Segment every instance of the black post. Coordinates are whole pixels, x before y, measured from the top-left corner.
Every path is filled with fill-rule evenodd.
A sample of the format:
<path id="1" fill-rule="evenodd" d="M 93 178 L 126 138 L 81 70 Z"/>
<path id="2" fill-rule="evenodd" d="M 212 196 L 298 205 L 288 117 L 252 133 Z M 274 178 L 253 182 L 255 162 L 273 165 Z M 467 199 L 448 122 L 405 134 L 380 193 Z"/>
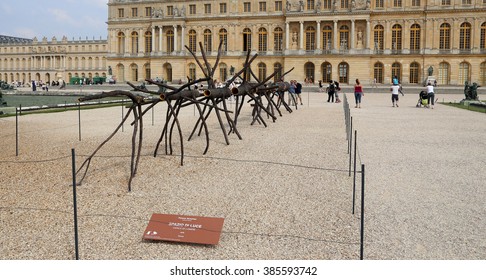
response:
<path id="1" fill-rule="evenodd" d="M 360 260 L 363 260 L 364 244 L 364 204 L 365 184 L 365 166 L 363 163 L 361 166 L 361 172 L 362 180 L 361 178 L 362 183 L 361 194 L 361 219 L 360 246 Z"/>
<path id="2" fill-rule="evenodd" d="M 124 99 L 122 99 L 122 107 L 121 105 L 122 109 L 122 115 L 121 113 L 122 120 L 123 122 L 124 112 Z M 122 132 L 124 132 L 124 125 L 122 121 Z"/>
<path id="3" fill-rule="evenodd" d="M 354 146 L 354 169 L 353 174 L 354 172 L 353 185 L 353 203 L 352 214 L 356 213 L 355 212 L 355 200 L 356 182 L 356 167 L 357 161 L 356 163 L 357 145 L 357 132 L 355 129 Z"/>
<path id="4" fill-rule="evenodd" d="M 18 109 L 16 106 L 16 156 L 18 156 L 19 152 L 18 152 L 19 150 L 18 145 L 19 147 L 18 143 L 19 145 L 18 141 L 19 143 L 18 138 Z"/>
<path id="5" fill-rule="evenodd" d="M 74 218 L 74 222 L 75 242 L 75 254 L 76 260 L 79 260 L 78 239 L 78 235 L 77 214 L 77 207 L 76 186 L 76 178 L 75 157 L 75 151 L 76 150 L 72 149 L 72 167 L 73 187 L 73 198 Z"/>
<path id="6" fill-rule="evenodd" d="M 350 133 L 349 146 L 348 144 L 349 161 L 349 177 L 351 177 L 351 166 L 352 156 L 352 152 L 351 148 L 353 140 L 352 133 L 352 116 L 351 118 L 351 125 L 350 130 L 351 128 L 349 135 Z"/>
<path id="7" fill-rule="evenodd" d="M 80 104 L 78 101 L 78 133 L 79 141 L 81 141 L 81 117 L 80 108 Z"/>
<path id="8" fill-rule="evenodd" d="M 154 126 L 154 107 L 152 107 L 152 126 Z"/>

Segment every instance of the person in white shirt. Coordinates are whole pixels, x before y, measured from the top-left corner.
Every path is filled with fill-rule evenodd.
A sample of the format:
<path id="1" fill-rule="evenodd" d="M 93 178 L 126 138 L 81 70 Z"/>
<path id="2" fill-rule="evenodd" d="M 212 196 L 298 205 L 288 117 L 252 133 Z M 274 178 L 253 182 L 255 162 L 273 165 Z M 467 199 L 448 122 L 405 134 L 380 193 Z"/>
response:
<path id="1" fill-rule="evenodd" d="M 428 82 L 426 89 L 428 98 L 428 106 L 432 106 L 430 108 L 434 109 L 434 98 L 435 100 L 434 86 L 430 83 L 432 82 Z"/>
<path id="2" fill-rule="evenodd" d="M 393 107 L 399 107 L 398 105 L 399 97 L 400 85 L 396 84 L 391 86 L 390 90 L 392 93 L 392 101 Z"/>

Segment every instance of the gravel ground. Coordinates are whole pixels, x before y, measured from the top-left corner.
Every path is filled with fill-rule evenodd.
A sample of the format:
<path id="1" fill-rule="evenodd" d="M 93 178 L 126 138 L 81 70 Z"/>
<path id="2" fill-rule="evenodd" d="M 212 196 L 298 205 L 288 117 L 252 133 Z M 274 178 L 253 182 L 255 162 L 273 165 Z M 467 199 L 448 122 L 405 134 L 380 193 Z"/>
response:
<path id="1" fill-rule="evenodd" d="M 215 117 L 209 119 L 210 145 L 208 153 L 204 156 L 205 138 L 201 137 L 186 141 L 196 120 L 192 107 L 184 108 L 180 117 L 184 138 L 184 166 L 180 165 L 180 146 L 177 138 L 173 155 L 165 155 L 162 146 L 156 159 L 151 155 L 162 130 L 166 107 L 160 104 L 154 111 L 154 126 L 150 112 L 145 118 L 143 156 L 130 193 L 127 189 L 130 163 L 131 127 L 126 126 L 97 154 L 82 185 L 78 187 L 79 245 L 80 259 L 239 259 L 359 259 L 359 211 L 352 215 L 352 177 L 348 176 L 348 159 L 343 106 L 325 102 L 324 93 L 304 92 L 304 104 L 290 114 L 286 112 L 274 123 L 267 121 L 268 127 L 251 123 L 250 108 L 246 108 L 238 122 L 241 141 L 232 133 L 227 146 Z M 400 108 L 392 108 L 388 94 L 372 93 L 365 95 L 362 109 L 352 109 L 354 126 L 358 131 L 359 163 L 366 163 L 366 210 L 365 259 L 486 259 L 485 223 L 485 185 L 482 179 L 486 148 L 484 115 L 439 105 L 434 110 L 414 108 L 419 94 L 402 97 Z M 114 130 L 121 120 L 121 107 L 81 111 L 82 141 L 78 141 L 78 111 L 20 116 L 19 121 L 19 156 L 15 158 L 15 118 L 0 118 L 0 136 L 2 147 L 0 158 L 0 259 L 74 259 L 73 211 L 71 179 L 71 148 L 76 148 L 77 166 Z M 142 237 L 152 213 L 174 214 L 225 218 L 220 244 L 214 246 L 142 241 Z M 441 100 L 461 100 L 460 95 L 435 95 Z M 352 96 L 347 94 L 352 107 Z M 356 208 L 360 207 L 358 194 Z"/>

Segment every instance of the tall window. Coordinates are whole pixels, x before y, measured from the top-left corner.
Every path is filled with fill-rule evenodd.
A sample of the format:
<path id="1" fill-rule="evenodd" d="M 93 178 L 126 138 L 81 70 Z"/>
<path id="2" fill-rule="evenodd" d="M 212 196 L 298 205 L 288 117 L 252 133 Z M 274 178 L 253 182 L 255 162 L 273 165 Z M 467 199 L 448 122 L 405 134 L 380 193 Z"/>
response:
<path id="1" fill-rule="evenodd" d="M 416 24 L 414 24 L 411 26 L 410 33 L 410 50 L 416 52 L 418 52 L 420 49 L 420 44 L 421 32 L 420 25 Z"/>
<path id="2" fill-rule="evenodd" d="M 138 8 L 132 8 L 132 17 L 138 17 Z"/>
<path id="3" fill-rule="evenodd" d="M 409 82 L 412 83 L 419 83 L 419 75 L 420 67 L 418 63 L 416 62 L 414 62 L 410 64 L 410 78 Z"/>
<path id="4" fill-rule="evenodd" d="M 392 77 L 394 77 L 396 76 L 400 82 L 401 84 L 402 78 L 401 64 L 397 62 L 394 62 L 392 65 Z"/>
<path id="5" fill-rule="evenodd" d="M 307 0 L 307 10 L 314 10 L 315 8 L 315 1 L 313 0 Z"/>
<path id="6" fill-rule="evenodd" d="M 194 63 L 190 63 L 189 66 L 189 78 L 192 80 L 196 80 L 196 65 Z"/>
<path id="7" fill-rule="evenodd" d="M 167 14 L 168 16 L 172 16 L 174 15 L 173 6 L 167 6 Z"/>
<path id="8" fill-rule="evenodd" d="M 305 62 L 304 69 L 305 75 L 306 77 L 311 79 L 314 80 L 315 66 L 312 62 L 307 62 L 306 64 Z"/>
<path id="9" fill-rule="evenodd" d="M 144 35 L 145 41 L 145 53 L 149 53 L 152 52 L 152 33 L 150 31 L 146 31 L 148 32 L 145 32 L 145 37 Z"/>
<path id="10" fill-rule="evenodd" d="M 224 63 L 220 63 L 219 66 L 220 80 L 222 81 L 226 81 L 228 78 L 228 74 L 227 65 Z"/>
<path id="11" fill-rule="evenodd" d="M 205 14 L 211 14 L 211 4 L 204 4 L 204 8 Z"/>
<path id="12" fill-rule="evenodd" d="M 412 6 L 417 7 L 421 5 L 420 0 L 412 0 Z"/>
<path id="13" fill-rule="evenodd" d="M 326 9 L 331 9 L 332 4 L 332 0 L 324 0 L 323 3 L 323 8 Z"/>
<path id="14" fill-rule="evenodd" d="M 322 77 L 322 82 L 325 83 L 329 83 L 332 78 L 332 65 L 328 62 L 324 62 L 322 65 L 321 69 Z"/>
<path id="15" fill-rule="evenodd" d="M 244 8 L 244 12 L 251 12 L 251 3 L 249 2 L 244 2 L 243 4 Z"/>
<path id="16" fill-rule="evenodd" d="M 332 48 L 332 28 L 329 26 L 324 26 L 323 30 L 322 39 L 322 45 L 324 50 L 331 50 Z"/>
<path id="17" fill-rule="evenodd" d="M 448 85 L 450 80 L 450 66 L 448 63 L 444 62 L 443 62 L 439 64 L 438 77 L 438 83 L 442 85 Z"/>
<path id="18" fill-rule="evenodd" d="M 130 67 L 131 73 L 131 80 L 134 81 L 138 81 L 138 66 L 136 64 L 132 64 Z"/>
<path id="19" fill-rule="evenodd" d="M 262 12 L 266 12 L 266 2 L 259 2 L 259 11 Z"/>
<path id="20" fill-rule="evenodd" d="M 189 14 L 191 15 L 195 15 L 196 13 L 196 6 L 195 4 L 191 4 L 190 6 L 189 4 Z"/>
<path id="21" fill-rule="evenodd" d="M 462 50 L 469 50 L 471 47 L 471 24 L 466 22 L 464 23 L 462 23 L 460 27 L 460 31 L 459 48 Z"/>
<path id="22" fill-rule="evenodd" d="M 125 34 L 123 32 L 119 32 L 117 36 L 118 42 L 118 53 L 121 54 L 125 52 Z"/>
<path id="23" fill-rule="evenodd" d="M 382 0 L 376 0 L 375 3 L 375 7 L 378 8 L 383 8 L 384 6 L 384 1 Z"/>
<path id="24" fill-rule="evenodd" d="M 131 35 L 131 48 L 132 53 L 138 53 L 139 49 L 138 33 L 136 32 L 132 32 Z"/>
<path id="25" fill-rule="evenodd" d="M 258 66 L 258 77 L 259 81 L 263 81 L 267 77 L 266 70 L 267 70 L 266 68 L 266 64 L 264 63 L 259 63 Z"/>
<path id="26" fill-rule="evenodd" d="M 192 29 L 193 30 L 190 30 L 188 34 L 189 34 L 189 48 L 192 52 L 196 52 L 197 40 L 196 35 L 196 31 Z"/>
<path id="27" fill-rule="evenodd" d="M 279 52 L 281 52 L 283 49 L 283 32 L 282 28 L 278 27 L 274 29 L 274 51 Z"/>
<path id="28" fill-rule="evenodd" d="M 480 34 L 480 49 L 482 49 L 482 50 L 486 49 L 486 22 L 481 25 Z"/>
<path id="29" fill-rule="evenodd" d="M 245 28 L 243 31 L 243 51 L 247 52 L 245 51 L 251 50 L 251 30 L 249 28 Z"/>
<path id="30" fill-rule="evenodd" d="M 341 26 L 339 31 L 340 45 L 340 49 L 342 50 L 346 50 L 348 49 L 349 39 L 349 27 L 345 25 L 344 25 L 342 26 Z"/>
<path id="31" fill-rule="evenodd" d="M 282 11 L 282 1 L 275 1 L 275 11 Z"/>
<path id="32" fill-rule="evenodd" d="M 402 48 L 402 29 L 401 25 L 397 24 L 394 24 L 392 28 L 392 50 L 401 50 Z"/>
<path id="33" fill-rule="evenodd" d="M 205 51 L 210 52 L 212 52 L 212 34 L 211 30 L 207 29 L 205 29 L 203 35 L 203 44 Z"/>
<path id="34" fill-rule="evenodd" d="M 467 81 L 470 82 L 470 67 L 469 63 L 465 62 L 461 62 L 459 66 L 459 77 L 458 82 L 459 84 L 463 84 Z"/>
<path id="35" fill-rule="evenodd" d="M 274 66 L 274 72 L 276 72 L 276 75 L 274 77 L 274 82 L 277 82 L 281 80 L 283 72 L 282 74 L 282 67 L 280 63 L 275 63 Z"/>
<path id="36" fill-rule="evenodd" d="M 393 0 L 393 7 L 402 7 L 402 0 Z"/>
<path id="37" fill-rule="evenodd" d="M 339 82 L 341 83 L 345 83 L 345 84 L 349 83 L 349 66 L 347 63 L 343 62 L 341 63 L 340 63 L 338 67 L 339 73 Z"/>
<path id="38" fill-rule="evenodd" d="M 384 48 L 384 27 L 381 25 L 376 25 L 374 29 L 374 46 L 375 50 L 380 51 L 382 51 Z"/>
<path id="39" fill-rule="evenodd" d="M 123 8 L 119 8 L 118 11 L 118 16 L 119 18 L 123 18 L 124 16 L 124 9 Z"/>
<path id="40" fill-rule="evenodd" d="M 451 0 L 441 0 L 441 5 L 450 5 L 451 4 Z"/>
<path id="41" fill-rule="evenodd" d="M 306 46 L 305 46 L 307 51 L 311 51 L 315 50 L 315 42 L 316 32 L 314 28 L 315 27 L 310 26 L 308 27 L 307 27 L 305 32 L 306 40 Z"/>
<path id="42" fill-rule="evenodd" d="M 174 31 L 172 30 L 168 30 L 166 33 L 167 42 L 166 47 L 167 54 L 168 53 L 170 53 L 174 51 Z"/>
<path id="43" fill-rule="evenodd" d="M 258 31 L 258 51 L 261 52 L 266 52 L 267 50 L 267 30 L 264 28 L 260 28 Z"/>
<path id="44" fill-rule="evenodd" d="M 148 64 L 147 62 L 144 66 L 144 75 L 145 73 L 144 79 L 148 79 L 151 78 L 151 70 L 149 62 Z"/>
<path id="45" fill-rule="evenodd" d="M 374 79 L 376 79 L 376 82 L 382 84 L 384 80 L 384 67 L 382 63 L 378 62 L 374 64 Z"/>
<path id="46" fill-rule="evenodd" d="M 479 81 L 481 86 L 485 86 L 486 84 L 486 62 L 482 62 L 480 65 Z"/>
<path id="47" fill-rule="evenodd" d="M 150 17 L 152 14 L 152 7 L 145 7 L 145 15 L 146 17 Z"/>
<path id="48" fill-rule="evenodd" d="M 220 3 L 220 13 L 222 14 L 227 13 L 227 7 L 226 3 Z"/>
<path id="49" fill-rule="evenodd" d="M 340 5 L 342 9 L 347 9 L 349 6 L 349 0 L 341 0 L 340 3 L 341 1 L 341 5 Z"/>
<path id="50" fill-rule="evenodd" d="M 462 4 L 470 5 L 472 2 L 472 0 L 462 0 Z"/>
<path id="51" fill-rule="evenodd" d="M 222 45 L 222 51 L 227 53 L 228 49 L 227 43 L 228 45 L 227 34 L 228 34 L 226 29 L 220 29 L 219 34 L 219 40 L 223 42 Z"/>
<path id="52" fill-rule="evenodd" d="M 448 23 L 444 23 L 442 24 L 441 24 L 439 32 L 439 49 L 442 50 L 449 50 L 450 48 L 450 41 L 451 31 L 451 27 Z"/>

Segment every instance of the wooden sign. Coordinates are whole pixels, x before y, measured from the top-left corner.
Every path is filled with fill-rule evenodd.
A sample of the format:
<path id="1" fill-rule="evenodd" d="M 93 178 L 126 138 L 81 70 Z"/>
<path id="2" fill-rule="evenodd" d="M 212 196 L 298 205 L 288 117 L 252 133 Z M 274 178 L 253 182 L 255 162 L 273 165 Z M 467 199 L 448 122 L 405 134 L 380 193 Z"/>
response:
<path id="1" fill-rule="evenodd" d="M 144 233 L 143 239 L 148 240 L 159 240 L 176 242 L 191 243 L 215 245 L 218 244 L 224 221 L 223 218 L 204 217 L 192 216 L 186 216 L 162 214 L 153 214 Z"/>

